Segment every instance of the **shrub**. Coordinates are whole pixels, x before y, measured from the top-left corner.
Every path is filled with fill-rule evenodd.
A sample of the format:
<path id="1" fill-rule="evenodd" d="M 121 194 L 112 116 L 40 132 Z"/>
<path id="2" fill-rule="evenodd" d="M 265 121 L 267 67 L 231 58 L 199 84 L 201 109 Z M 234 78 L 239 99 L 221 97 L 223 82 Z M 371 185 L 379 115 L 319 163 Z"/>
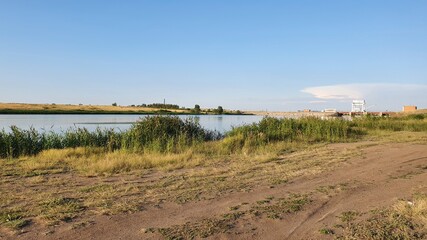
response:
<path id="1" fill-rule="evenodd" d="M 203 129 L 199 124 L 189 119 L 183 120 L 177 117 L 149 116 L 136 123 L 125 133 L 124 144 L 125 148 L 137 151 L 146 150 L 160 152 L 178 152 L 188 147 L 205 141 L 214 140 L 220 137 L 219 134 L 214 132 Z"/>

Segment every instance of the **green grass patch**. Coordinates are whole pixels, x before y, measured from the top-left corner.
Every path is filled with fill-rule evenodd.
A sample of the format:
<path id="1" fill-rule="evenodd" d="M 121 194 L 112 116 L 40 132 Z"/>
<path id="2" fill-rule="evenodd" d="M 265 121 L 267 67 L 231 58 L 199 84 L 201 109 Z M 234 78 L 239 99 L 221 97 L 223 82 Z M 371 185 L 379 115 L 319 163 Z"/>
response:
<path id="1" fill-rule="evenodd" d="M 183 225 L 179 225 L 166 228 L 161 228 L 156 230 L 166 239 L 174 240 L 181 239 L 189 239 L 202 238 L 206 238 L 215 234 L 222 233 L 226 232 L 234 227 L 232 218 L 224 218 L 222 219 L 204 219 L 198 222 L 192 223 L 187 223 Z"/>
<path id="2" fill-rule="evenodd" d="M 324 235 L 330 235 L 334 234 L 334 231 L 331 229 L 327 228 L 323 228 L 319 230 L 320 233 Z"/>
<path id="3" fill-rule="evenodd" d="M 26 219 L 25 220 L 25 216 L 22 212 L 16 211 L 7 211 L 1 210 L 0 213 L 0 223 L 5 226 L 12 229 L 17 230 L 18 230 L 30 224 L 30 220 Z"/>
<path id="4" fill-rule="evenodd" d="M 52 198 L 45 201 L 40 204 L 42 212 L 41 214 L 42 218 L 46 220 L 53 225 L 58 223 L 61 221 L 68 222 L 77 217 L 85 208 L 82 204 L 80 200 L 73 198 L 57 197 L 59 198 Z"/>
<path id="5" fill-rule="evenodd" d="M 307 195 L 292 194 L 286 198 L 272 199 L 268 199 L 260 201 L 257 201 L 257 205 L 256 205 L 250 210 L 254 216 L 266 215 L 268 219 L 269 218 L 274 219 L 283 219 L 284 215 L 297 212 L 302 210 L 305 205 L 311 202 L 311 201 Z"/>

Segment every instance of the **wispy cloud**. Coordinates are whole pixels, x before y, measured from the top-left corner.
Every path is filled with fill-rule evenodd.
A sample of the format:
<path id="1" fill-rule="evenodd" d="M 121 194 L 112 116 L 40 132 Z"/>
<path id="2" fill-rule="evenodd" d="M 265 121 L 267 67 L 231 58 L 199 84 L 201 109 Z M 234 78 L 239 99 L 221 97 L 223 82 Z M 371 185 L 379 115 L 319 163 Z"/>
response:
<path id="1" fill-rule="evenodd" d="M 427 85 L 421 84 L 406 84 L 384 83 L 361 83 L 359 84 L 356 83 L 352 84 L 346 84 L 323 86 L 319 86 L 306 88 L 300 91 L 313 95 L 316 99 L 333 100 L 342 100 L 359 99 L 368 98 L 374 96 L 384 96 L 403 95 L 416 93 L 420 93 L 427 90 Z"/>
<path id="2" fill-rule="evenodd" d="M 339 108 L 348 109 L 352 100 L 359 99 L 365 99 L 369 105 L 373 106 L 372 110 L 400 110 L 403 105 L 416 105 L 421 108 L 427 108 L 427 97 L 425 97 L 427 90 L 427 84 L 407 84 L 385 83 L 353 83 L 351 84 L 345 84 L 322 86 L 318 86 L 306 88 L 300 91 L 310 94 L 314 99 L 308 102 L 314 106 L 333 106 Z M 321 101 L 325 101 L 324 105 Z"/>

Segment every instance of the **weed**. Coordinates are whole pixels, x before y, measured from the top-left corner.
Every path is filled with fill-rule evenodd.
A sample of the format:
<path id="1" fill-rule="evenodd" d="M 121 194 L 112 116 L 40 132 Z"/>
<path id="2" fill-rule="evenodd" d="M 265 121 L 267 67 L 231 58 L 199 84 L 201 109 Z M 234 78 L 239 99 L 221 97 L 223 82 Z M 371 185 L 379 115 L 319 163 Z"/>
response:
<path id="1" fill-rule="evenodd" d="M 74 218 L 78 216 L 78 215 L 84 208 L 79 200 L 72 198 L 68 198 L 61 197 L 49 199 L 45 201 L 40 204 L 42 208 L 42 218 L 48 220 L 50 224 L 56 224 L 60 221 L 70 222 Z"/>
<path id="2" fill-rule="evenodd" d="M 262 214 L 266 214 L 268 218 L 277 219 L 281 219 L 286 214 L 297 212 L 302 210 L 303 206 L 311 202 L 307 195 L 292 194 L 286 198 L 282 198 L 275 200 L 271 202 L 273 200 L 268 200 L 258 201 L 256 206 L 252 207 L 251 211 L 254 215 L 258 216 Z"/>
<path id="3" fill-rule="evenodd" d="M 349 223 L 355 220 L 358 215 L 359 217 L 359 213 L 354 211 L 348 211 L 341 213 L 341 215 L 339 217 L 341 221 L 345 223 Z"/>
<path id="4" fill-rule="evenodd" d="M 331 229 L 327 228 L 323 228 L 319 230 L 320 233 L 324 235 L 329 235 L 334 234 L 334 231 Z"/>
<path id="5" fill-rule="evenodd" d="M 30 220 L 26 219 L 24 219 L 24 215 L 21 212 L 17 211 L 1 211 L 0 214 L 0 223 L 5 225 L 7 227 L 16 230 L 18 230 L 30 224 Z"/>
<path id="6" fill-rule="evenodd" d="M 163 235 L 167 239 L 184 239 L 205 238 L 211 236 L 218 233 L 225 232 L 230 229 L 234 227 L 232 223 L 232 219 L 227 218 L 223 219 L 205 219 L 199 222 L 193 223 L 189 222 L 183 225 L 179 225 L 168 228 L 162 228 L 158 229 L 158 232 Z"/>

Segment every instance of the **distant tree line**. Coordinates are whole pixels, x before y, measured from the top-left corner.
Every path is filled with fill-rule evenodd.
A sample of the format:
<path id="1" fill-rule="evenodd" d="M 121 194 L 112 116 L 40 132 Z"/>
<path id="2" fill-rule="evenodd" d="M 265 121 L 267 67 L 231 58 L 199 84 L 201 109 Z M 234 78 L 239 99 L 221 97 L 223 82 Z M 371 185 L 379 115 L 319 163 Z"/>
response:
<path id="1" fill-rule="evenodd" d="M 197 104 L 192 108 L 180 107 L 179 105 L 173 104 L 155 103 L 151 103 L 153 104 L 130 105 L 132 107 L 144 107 L 151 108 L 170 109 L 182 109 L 190 111 L 195 114 L 199 114 L 203 112 L 207 113 L 220 114 L 224 114 L 225 112 L 222 106 L 218 106 L 217 108 L 211 109 L 206 109 L 202 110 L 199 104 Z M 237 114 L 242 114 L 242 112 L 238 110 L 233 113 Z M 114 102 L 113 106 L 117 106 L 116 102 L 115 104 Z M 230 112 L 231 111 L 227 112 L 230 113 Z"/>
<path id="2" fill-rule="evenodd" d="M 149 104 L 144 107 L 155 108 L 173 109 L 179 109 L 179 105 L 173 104 L 156 103 L 151 103 L 153 104 Z"/>
<path id="3" fill-rule="evenodd" d="M 179 105 L 173 104 L 168 104 L 158 103 L 146 104 L 144 103 L 140 105 L 129 105 L 132 107 L 141 107 L 154 108 L 171 109 L 179 109 L 180 107 Z"/>

